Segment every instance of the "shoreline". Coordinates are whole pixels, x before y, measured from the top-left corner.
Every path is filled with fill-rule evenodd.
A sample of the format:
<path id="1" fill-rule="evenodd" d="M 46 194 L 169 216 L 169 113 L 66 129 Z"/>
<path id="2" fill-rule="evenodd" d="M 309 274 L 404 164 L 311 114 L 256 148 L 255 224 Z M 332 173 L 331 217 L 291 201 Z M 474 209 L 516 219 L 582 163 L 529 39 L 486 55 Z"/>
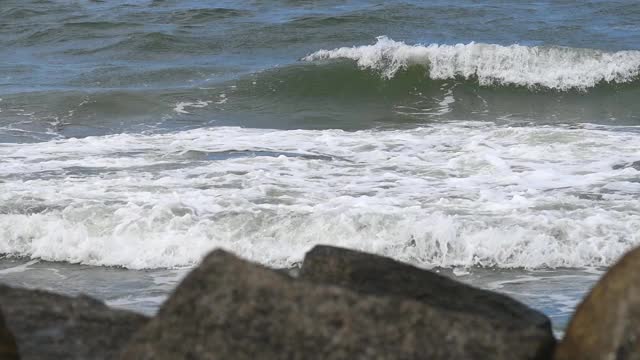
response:
<path id="1" fill-rule="evenodd" d="M 134 311 L 147 315 L 154 315 L 161 304 L 178 284 L 193 268 L 133 270 L 115 267 L 107 267 L 15 258 L 1 258 L 0 263 L 0 284 L 46 290 L 73 296 L 83 293 L 103 301 L 108 305 L 117 308 Z M 483 268 L 467 268 L 462 275 L 457 269 L 445 268 L 435 268 L 430 270 L 469 285 L 508 295 L 546 314 L 551 319 L 554 333 L 558 336 L 562 334 L 575 307 L 584 295 L 601 276 L 601 272 L 585 269 L 542 269 L 538 270 Z M 282 269 L 275 269 L 296 276 L 300 268 Z"/>

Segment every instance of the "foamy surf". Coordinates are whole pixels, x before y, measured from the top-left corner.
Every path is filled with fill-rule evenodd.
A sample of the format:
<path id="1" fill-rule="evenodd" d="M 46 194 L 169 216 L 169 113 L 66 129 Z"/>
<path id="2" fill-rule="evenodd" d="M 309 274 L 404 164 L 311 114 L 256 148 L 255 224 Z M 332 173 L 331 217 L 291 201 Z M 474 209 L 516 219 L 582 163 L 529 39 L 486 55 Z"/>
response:
<path id="1" fill-rule="evenodd" d="M 408 130 L 347 132 L 338 130 L 268 130 L 221 127 L 154 135 L 117 135 L 60 140 L 34 144 L 0 144 L 0 205 L 0 254 L 85 264 L 121 266 L 134 269 L 191 266 L 213 247 L 223 247 L 265 264 L 278 267 L 294 266 L 310 247 L 321 242 L 384 254 L 422 266 L 526 268 L 585 267 L 608 265 L 629 247 L 640 243 L 640 206 L 637 200 L 639 171 L 612 166 L 640 159 L 640 139 L 635 132 L 617 131 L 613 128 L 507 127 L 488 123 L 462 122 Z"/>
<path id="2" fill-rule="evenodd" d="M 386 78 L 393 78 L 398 71 L 414 65 L 428 67 L 430 78 L 439 80 L 456 78 L 475 79 L 483 86 L 500 85 L 511 85 L 529 87 L 541 87 L 563 91 L 573 89 L 585 90 L 601 83 L 626 83 L 637 80 L 640 73 L 640 51 L 629 51 L 607 52 L 597 50 L 560 47 L 531 47 L 519 45 L 504 46 L 493 44 L 474 43 L 451 45 L 410 45 L 381 36 L 375 44 L 317 51 L 304 57 L 303 61 L 312 61 L 336 59 L 350 59 L 356 61 L 359 67 L 378 71 Z"/>
<path id="3" fill-rule="evenodd" d="M 190 114 L 192 113 L 186 110 L 188 108 L 203 108 L 209 105 L 210 101 L 206 101 L 198 100 L 199 101 L 191 102 L 179 102 L 175 105 L 174 110 L 176 113 L 181 114 Z"/>

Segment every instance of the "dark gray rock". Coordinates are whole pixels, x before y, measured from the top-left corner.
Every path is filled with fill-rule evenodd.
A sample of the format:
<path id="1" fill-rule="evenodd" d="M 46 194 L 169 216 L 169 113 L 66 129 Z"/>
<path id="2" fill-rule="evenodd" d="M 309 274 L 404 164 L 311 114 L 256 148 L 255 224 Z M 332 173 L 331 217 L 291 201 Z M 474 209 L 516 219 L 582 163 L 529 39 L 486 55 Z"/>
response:
<path id="1" fill-rule="evenodd" d="M 436 309 L 452 313 L 467 314 L 503 322 L 505 326 L 524 329 L 533 328 L 539 332 L 545 343 L 554 343 L 550 321 L 547 316 L 505 295 L 472 287 L 444 276 L 384 257 L 352 250 L 328 246 L 316 246 L 306 254 L 299 277 L 304 280 L 341 286 L 358 292 L 375 295 L 394 296 L 413 299 Z"/>
<path id="2" fill-rule="evenodd" d="M 14 333 L 22 359 L 114 359 L 133 333 L 147 322 L 148 318 L 142 315 L 122 310 L 111 309 L 101 302 L 87 296 L 71 297 L 39 290 L 31 290 L 0 285 L 0 307 L 4 313 L 6 325 Z"/>
<path id="3" fill-rule="evenodd" d="M 615 171 L 616 170 L 627 168 L 632 168 L 636 170 L 640 171 L 640 160 L 632 163 L 617 164 L 612 167 Z"/>
<path id="4" fill-rule="evenodd" d="M 379 296 L 358 293 L 345 288 L 297 280 L 283 273 L 249 263 L 219 249 L 207 256 L 199 267 L 189 274 L 159 311 L 158 315 L 133 337 L 122 359 L 264 359 L 511 359 L 545 359 L 553 346 L 553 338 L 536 326 L 523 327 L 520 323 L 489 318 L 483 314 L 475 314 L 438 308 L 410 299 L 393 296 Z"/>
<path id="5" fill-rule="evenodd" d="M 20 358 L 18 352 L 14 336 L 4 323 L 4 318 L 0 312 L 0 359 L 7 360 L 17 360 Z"/>
<path id="6" fill-rule="evenodd" d="M 564 337 L 557 348 L 555 360 L 598 360 L 602 359 L 619 360 L 640 360 L 640 248 L 636 248 L 628 253 L 607 271 L 583 301 L 577 308 L 568 326 Z"/>

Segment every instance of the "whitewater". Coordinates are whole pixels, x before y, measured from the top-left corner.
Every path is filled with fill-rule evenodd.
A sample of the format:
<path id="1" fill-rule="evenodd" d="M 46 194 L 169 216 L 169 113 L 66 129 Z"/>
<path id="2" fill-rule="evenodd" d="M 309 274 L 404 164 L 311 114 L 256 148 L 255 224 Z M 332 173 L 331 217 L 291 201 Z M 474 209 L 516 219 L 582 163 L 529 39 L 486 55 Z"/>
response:
<path id="1" fill-rule="evenodd" d="M 427 45 L 408 45 L 401 41 L 395 41 L 385 36 L 379 36 L 375 44 L 318 51 L 303 57 L 303 61 L 312 61 L 336 59 L 350 59 L 356 61 L 359 67 L 379 71 L 384 78 L 393 78 L 397 72 L 411 66 L 423 66 L 428 68 L 428 76 L 433 79 L 451 79 L 460 78 L 477 80 L 480 85 L 513 85 L 534 88 L 539 87 L 563 91 L 572 89 L 585 90 L 602 83 L 624 83 L 637 81 L 640 74 L 640 51 L 605 52 L 600 50 L 548 46 L 544 47 L 536 46 L 531 47 L 516 44 L 507 46 L 492 44 L 474 43 L 450 45 L 433 44 Z"/>
<path id="2" fill-rule="evenodd" d="M 639 170 L 629 165 L 640 159 L 639 128 L 616 129 L 589 125 L 557 127 L 500 126 L 481 122 L 456 122 L 406 130 L 344 132 L 340 130 L 269 130 L 219 127 L 153 135 L 127 134 L 59 140 L 33 144 L 0 144 L 0 197 L 0 251 L 7 255 L 94 265 L 122 266 L 133 269 L 190 267 L 212 248 L 222 247 L 274 268 L 295 266 L 311 246 L 320 243 L 350 247 L 386 255 L 424 267 L 577 268 L 607 266 L 628 248 L 640 243 Z"/>

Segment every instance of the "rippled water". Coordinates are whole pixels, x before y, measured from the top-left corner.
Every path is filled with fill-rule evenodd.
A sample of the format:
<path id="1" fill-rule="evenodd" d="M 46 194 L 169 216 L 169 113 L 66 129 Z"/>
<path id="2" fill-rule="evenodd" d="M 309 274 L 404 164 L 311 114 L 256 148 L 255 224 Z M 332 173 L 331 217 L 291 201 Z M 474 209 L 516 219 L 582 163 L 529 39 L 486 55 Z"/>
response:
<path id="1" fill-rule="evenodd" d="M 477 285 L 507 292 L 549 313 L 560 330 L 577 301 L 604 268 L 640 240 L 640 137 L 640 25 L 640 3 L 633 1 L 446 2 L 390 1 L 92 1 L 2 0 L 0 9 L 0 252 L 6 256 L 0 278 L 14 284 L 49 288 L 59 274 L 66 292 L 86 291 L 117 305 L 152 313 L 180 276 L 156 286 L 155 276 L 183 274 L 213 247 L 224 247 L 250 259 L 276 267 L 295 267 L 312 245 L 326 243 L 380 253 L 427 268 L 437 269 Z M 103 292 L 94 285 L 108 280 L 115 284 Z"/>

